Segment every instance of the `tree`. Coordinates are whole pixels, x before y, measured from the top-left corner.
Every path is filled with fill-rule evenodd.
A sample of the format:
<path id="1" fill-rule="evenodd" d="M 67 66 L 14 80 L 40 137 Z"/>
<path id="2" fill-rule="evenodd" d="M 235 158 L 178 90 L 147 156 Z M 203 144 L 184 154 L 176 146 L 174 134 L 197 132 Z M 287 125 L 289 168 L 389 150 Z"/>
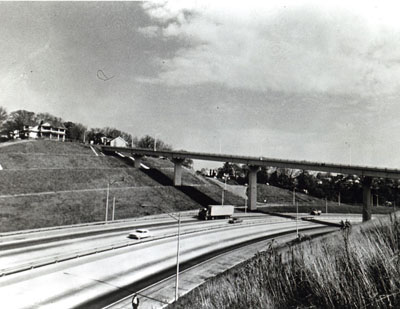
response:
<path id="1" fill-rule="evenodd" d="M 278 182 L 280 187 L 287 189 L 293 189 L 295 186 L 295 178 L 296 170 L 287 168 L 279 168 L 277 169 L 278 177 Z"/>
<path id="2" fill-rule="evenodd" d="M 69 121 L 63 124 L 67 130 L 66 131 L 66 138 L 70 140 L 83 141 L 84 139 L 84 135 L 87 129 L 85 126 L 79 123 L 76 123 Z"/>
<path id="3" fill-rule="evenodd" d="M 182 164 L 184 166 L 191 169 L 193 168 L 193 160 L 189 158 L 185 158 L 185 159 Z"/>
<path id="4" fill-rule="evenodd" d="M 269 180 L 270 185 L 271 185 L 279 187 L 279 182 L 278 171 L 276 170 L 270 175 Z"/>
<path id="5" fill-rule="evenodd" d="M 172 147 L 161 140 L 157 139 L 157 141 L 152 137 L 149 135 L 147 135 L 143 137 L 138 141 L 137 146 L 140 148 L 150 149 L 154 149 L 155 142 L 156 142 L 156 149 L 159 150 L 172 150 Z"/>
<path id="6" fill-rule="evenodd" d="M 122 131 L 119 130 L 115 128 L 110 127 L 106 127 L 102 129 L 101 130 L 101 131 L 106 137 L 113 138 L 113 139 L 119 137 L 119 136 L 123 137 Z"/>
<path id="7" fill-rule="evenodd" d="M 47 113 L 40 113 L 36 115 L 36 122 L 39 123 L 44 122 L 42 123 L 49 122 L 51 125 L 56 126 L 63 126 L 63 122 L 64 122 L 62 118 L 54 116 L 54 115 Z"/>
<path id="8" fill-rule="evenodd" d="M 307 171 L 304 170 L 296 177 L 297 181 L 297 188 L 301 190 L 306 190 L 310 193 L 316 192 L 315 191 L 316 187 L 316 183 L 317 184 L 314 176 Z"/>
<path id="9" fill-rule="evenodd" d="M 259 172 L 257 174 L 257 183 L 264 184 L 266 184 L 268 181 L 268 167 L 264 166 L 261 166 Z"/>
<path id="10" fill-rule="evenodd" d="M 101 139 L 100 138 L 105 135 L 102 133 L 100 128 L 91 128 L 87 133 L 86 137 L 88 141 L 92 141 L 96 144 L 100 144 L 101 143 Z"/>
<path id="11" fill-rule="evenodd" d="M 16 110 L 18 111 L 11 112 L 7 120 L 3 125 L 5 131 L 8 132 L 16 130 L 23 130 L 24 125 L 28 125 L 32 126 L 36 124 L 37 120 L 34 112 L 32 112 L 24 110 Z"/>
<path id="12" fill-rule="evenodd" d="M 6 120 L 7 120 L 8 116 L 6 109 L 1 106 L 0 107 L 0 129 L 2 125 Z"/>

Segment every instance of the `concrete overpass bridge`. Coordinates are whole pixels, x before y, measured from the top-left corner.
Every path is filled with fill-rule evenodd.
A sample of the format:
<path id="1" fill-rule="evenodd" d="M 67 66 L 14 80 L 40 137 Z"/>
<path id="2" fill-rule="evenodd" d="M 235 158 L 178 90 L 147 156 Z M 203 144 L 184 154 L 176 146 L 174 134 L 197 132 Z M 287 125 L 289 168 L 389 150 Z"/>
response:
<path id="1" fill-rule="evenodd" d="M 241 164 L 246 164 L 249 168 L 249 210 L 257 210 L 257 173 L 261 166 L 317 171 L 356 175 L 362 177 L 363 195 L 363 221 L 370 220 L 372 211 L 371 194 L 371 186 L 373 178 L 383 178 L 400 179 L 400 170 L 376 167 L 359 166 L 303 161 L 275 159 L 262 157 L 242 156 L 234 155 L 192 152 L 182 151 L 154 150 L 138 148 L 132 148 L 105 146 L 101 146 L 102 151 L 111 153 L 118 152 L 132 156 L 135 160 L 135 167 L 140 169 L 141 160 L 143 156 L 149 156 L 166 157 L 172 160 L 174 164 L 174 186 L 181 186 L 182 164 L 185 159 L 193 159 L 209 161 L 226 162 Z"/>

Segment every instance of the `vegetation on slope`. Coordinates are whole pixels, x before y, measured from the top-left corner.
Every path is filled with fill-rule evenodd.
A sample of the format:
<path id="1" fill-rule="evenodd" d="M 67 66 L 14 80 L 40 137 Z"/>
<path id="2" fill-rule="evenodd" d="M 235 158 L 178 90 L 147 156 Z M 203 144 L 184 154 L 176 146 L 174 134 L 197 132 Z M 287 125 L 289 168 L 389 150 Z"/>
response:
<path id="1" fill-rule="evenodd" d="M 143 158 L 143 163 L 150 169 L 137 169 L 133 167 L 133 161 L 115 156 L 96 156 L 89 146 L 73 143 L 66 143 L 44 140 L 11 144 L 1 147 L 0 163 L 3 168 L 0 172 L 0 232 L 89 222 L 104 221 L 108 182 L 110 182 L 108 219 L 111 219 L 113 197 L 116 202 L 115 220 L 163 212 L 198 209 L 205 203 L 221 203 L 221 190 L 218 186 L 210 184 L 185 168 L 182 175 L 182 187 L 173 187 L 173 163 L 168 160 L 156 158 Z M 241 199 L 232 194 L 226 194 L 225 199 L 226 203 L 235 204 L 241 203 Z M 142 207 L 151 205 L 156 207 Z"/>
<path id="2" fill-rule="evenodd" d="M 258 254 L 252 259 L 212 279 L 183 297 L 168 308 L 333 308 L 382 308 L 397 307 L 400 301 L 400 212 L 380 221 L 374 221 L 317 239 L 279 250 L 272 246 L 267 250 Z"/>

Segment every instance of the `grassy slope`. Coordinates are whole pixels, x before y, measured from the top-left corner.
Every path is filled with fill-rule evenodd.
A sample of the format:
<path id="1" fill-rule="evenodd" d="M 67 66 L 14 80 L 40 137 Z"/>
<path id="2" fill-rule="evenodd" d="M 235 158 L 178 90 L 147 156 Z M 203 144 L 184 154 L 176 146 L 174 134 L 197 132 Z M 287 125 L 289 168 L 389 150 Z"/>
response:
<path id="1" fill-rule="evenodd" d="M 209 184 L 189 171 L 184 170 L 182 180 L 184 187 L 180 190 L 172 186 L 173 164 L 168 160 L 152 158 L 144 158 L 143 163 L 151 168 L 157 177 L 151 177 L 143 170 L 136 169 L 117 157 L 110 157 L 96 156 L 88 146 L 80 144 L 55 142 L 45 140 L 11 144 L 0 148 L 0 163 L 3 168 L 0 172 L 0 232 L 23 229 L 98 221 L 104 220 L 105 212 L 107 180 L 111 181 L 125 179 L 111 185 L 110 194 L 110 217 L 111 211 L 112 197 L 116 197 L 116 219 L 140 216 L 161 211 L 153 207 L 142 208 L 143 204 L 160 206 L 165 212 L 175 210 L 198 209 L 205 197 L 215 199 L 220 203 L 220 188 Z M 227 203 L 235 204 L 241 199 L 231 194 L 227 194 L 226 199 Z M 158 177 L 167 181 L 167 185 L 159 183 Z"/>
<path id="2" fill-rule="evenodd" d="M 107 182 L 124 179 L 111 185 L 110 196 L 110 206 L 115 195 L 117 206 L 116 219 L 139 216 L 161 210 L 154 208 L 143 209 L 142 204 L 155 205 L 165 208 L 165 212 L 178 209 L 196 209 L 205 203 L 221 203 L 222 196 L 220 187 L 188 170 L 184 170 L 182 177 L 183 188 L 172 187 L 173 163 L 168 160 L 148 157 L 143 159 L 143 163 L 151 168 L 150 170 L 136 169 L 132 167 L 132 161 L 110 156 L 96 156 L 87 145 L 42 140 L 11 144 L 0 147 L 0 163 L 3 168 L 0 172 L 0 232 L 15 230 L 104 220 Z M 292 199 L 292 192 L 271 186 L 259 185 L 258 188 L 260 201 L 267 197 L 269 203 L 290 203 Z M 228 191 L 225 194 L 225 204 L 244 205 L 244 199 Z M 303 194 L 298 194 L 298 200 L 314 205 L 321 204 L 321 201 Z M 269 211 L 294 211 L 293 207 L 265 209 Z"/>
<path id="3" fill-rule="evenodd" d="M 258 254 L 252 259 L 212 279 L 183 297 L 168 308 L 310 308 L 398 308 L 400 301 L 400 212 L 382 221 L 375 221 L 321 238 L 303 243 L 281 251 L 272 248 Z"/>
<path id="4" fill-rule="evenodd" d="M 276 187 L 263 184 L 258 184 L 258 189 L 257 187 L 258 194 L 257 198 L 258 202 L 262 202 L 266 201 L 266 203 L 285 203 L 292 202 L 293 198 L 293 192 L 288 190 L 283 189 Z M 323 202 L 325 206 L 325 202 L 318 198 L 302 193 L 296 192 L 296 201 L 300 203 L 298 204 L 319 205 Z"/>

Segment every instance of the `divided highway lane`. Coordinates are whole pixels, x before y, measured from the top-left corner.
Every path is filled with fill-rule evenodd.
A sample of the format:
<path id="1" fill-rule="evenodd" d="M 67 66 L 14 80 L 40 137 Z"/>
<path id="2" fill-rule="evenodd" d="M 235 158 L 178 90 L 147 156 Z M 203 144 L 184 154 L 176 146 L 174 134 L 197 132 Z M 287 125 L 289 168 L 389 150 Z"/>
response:
<path id="1" fill-rule="evenodd" d="M 166 215 L 156 215 L 137 218 L 114 221 L 115 222 L 109 221 L 106 225 L 104 222 L 81 224 L 77 225 L 54 227 L 50 227 L 41 229 L 17 231 L 2 233 L 0 233 L 0 249 L 9 249 L 28 246 L 40 243 L 49 242 L 68 239 L 72 239 L 90 235 L 94 235 L 103 234 L 109 232 L 128 230 L 135 227 L 145 226 L 152 225 L 150 226 L 164 225 L 168 223 L 172 224 L 176 223 L 173 219 Z M 182 222 L 192 222 L 197 221 L 195 217 L 198 211 L 186 211 L 182 213 Z"/>
<path id="2" fill-rule="evenodd" d="M 174 266 L 176 261 L 176 238 L 167 238 L 160 240 L 156 240 L 117 250 L 73 260 L 10 276 L 0 278 L 0 298 L 5 308 L 73 308 L 106 294 L 111 293 L 140 280 Z M 240 224 L 236 225 L 226 225 L 226 228 L 199 232 L 183 235 L 181 239 L 181 261 L 184 262 L 206 253 L 259 237 L 283 232 L 288 230 L 293 231 L 296 222 L 290 220 L 281 223 L 269 224 L 262 223 L 253 225 Z M 307 222 L 299 222 L 299 229 L 319 227 L 318 224 Z"/>
<path id="3" fill-rule="evenodd" d="M 91 236 L 55 241 L 46 240 L 45 243 L 14 249 L 0 251 L 0 274 L 7 274 L 30 268 L 48 264 L 54 261 L 87 254 L 98 251 L 102 251 L 102 248 L 112 247 L 116 247 L 124 245 L 133 245 L 139 242 L 138 240 L 131 240 L 127 239 L 128 232 L 135 227 L 131 227 L 128 229 L 107 229 L 101 234 L 88 234 Z M 189 233 L 205 229 L 213 229 L 227 226 L 226 220 L 219 220 L 204 222 L 196 220 L 193 222 L 190 220 L 182 223 L 181 230 L 182 234 Z M 159 223 L 155 225 L 150 224 L 150 222 L 146 222 L 151 229 L 154 235 L 153 239 L 162 237 L 175 236 L 177 231 L 177 227 L 176 222 L 170 223 L 171 222 L 164 223 L 164 226 Z M 245 218 L 246 223 L 250 223 L 258 221 L 266 222 L 279 222 L 283 219 L 278 220 L 267 216 L 250 216 Z"/>
<path id="4" fill-rule="evenodd" d="M 195 288 L 207 281 L 207 280 L 253 257 L 259 252 L 264 251 L 272 244 L 277 248 L 282 245 L 297 238 L 295 233 L 292 233 L 279 236 L 274 234 L 273 243 L 270 238 L 242 246 L 236 249 L 221 253 L 211 257 L 211 258 L 182 270 L 179 275 L 179 296 L 181 297 Z M 139 296 L 140 300 L 140 308 L 147 309 L 163 308 L 174 301 L 175 289 L 175 275 L 172 275 L 149 285 L 142 289 L 138 286 L 137 290 L 134 287 L 120 291 L 120 294 L 115 293 L 102 299 L 84 305 L 85 309 L 96 309 L 100 308 L 107 309 L 132 309 L 131 300 L 133 296 L 133 292 Z M 333 232 L 338 230 L 338 228 L 322 226 L 322 227 L 305 231 L 306 235 L 313 236 Z M 122 299 L 115 301 L 119 297 Z"/>

